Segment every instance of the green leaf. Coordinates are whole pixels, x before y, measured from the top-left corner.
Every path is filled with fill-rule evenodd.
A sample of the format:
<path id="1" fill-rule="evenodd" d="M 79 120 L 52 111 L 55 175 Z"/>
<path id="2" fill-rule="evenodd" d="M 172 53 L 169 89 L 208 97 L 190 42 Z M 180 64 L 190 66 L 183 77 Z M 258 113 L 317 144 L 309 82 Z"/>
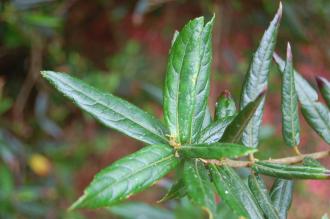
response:
<path id="1" fill-rule="evenodd" d="M 327 105 L 330 109 L 330 81 L 329 81 L 325 78 L 318 76 L 317 75 L 316 79 L 318 87 L 324 99 L 327 104 Z"/>
<path id="2" fill-rule="evenodd" d="M 282 75 L 282 97 L 281 101 L 282 117 L 282 132 L 284 140 L 287 145 L 292 147 L 297 146 L 300 142 L 300 129 L 298 109 L 298 100 L 295 87 L 294 72 L 292 62 L 292 54 L 290 45 L 288 42 L 287 51 L 287 58 L 285 68 Z"/>
<path id="3" fill-rule="evenodd" d="M 238 143 L 242 135 L 245 128 L 249 123 L 256 111 L 260 106 L 261 103 L 264 99 L 265 91 L 263 91 L 255 100 L 249 103 L 239 112 L 231 123 L 226 129 L 221 139 L 221 142 L 227 142 Z"/>
<path id="4" fill-rule="evenodd" d="M 256 161 L 252 166 L 252 168 L 255 172 L 266 175 L 285 179 L 330 179 L 330 170 L 328 170 L 322 167 L 298 166 L 300 165 L 290 165 L 273 163 L 262 161 Z"/>
<path id="5" fill-rule="evenodd" d="M 210 125 L 200 132 L 200 134 L 198 138 L 198 143 L 205 143 L 209 144 L 214 143 L 219 141 L 223 135 L 223 134 L 228 126 L 229 125 L 231 124 L 234 118 L 235 117 L 227 117 L 215 121 L 210 124 Z"/>
<path id="6" fill-rule="evenodd" d="M 157 218 L 166 219 L 174 219 L 175 217 L 173 213 L 168 210 L 150 205 L 144 203 L 136 202 L 127 202 L 129 203 L 124 203 L 116 205 L 112 207 L 108 208 L 111 213 L 122 218 L 129 219 L 134 219 L 138 218 L 145 219 L 153 219 Z"/>
<path id="7" fill-rule="evenodd" d="M 311 157 L 305 157 L 303 160 L 303 165 L 306 166 L 317 167 L 326 168 L 324 167 L 323 167 L 319 161 Z"/>
<path id="8" fill-rule="evenodd" d="M 301 108 L 303 115 L 305 119 L 312 128 L 330 145 L 330 113 L 326 106 L 322 104 L 322 103 L 318 101 L 318 95 L 315 89 L 296 71 L 294 71 L 295 81 L 295 86 L 299 101 L 302 107 Z M 280 72 L 284 73 L 283 72 L 285 64 L 283 60 L 275 53 L 274 53 L 273 57 L 279 68 Z"/>
<path id="9" fill-rule="evenodd" d="M 175 182 L 171 187 L 169 190 L 162 199 L 157 202 L 159 203 L 164 202 L 169 200 L 177 198 L 181 198 L 185 196 L 186 194 L 186 190 L 183 178 L 181 178 Z"/>
<path id="10" fill-rule="evenodd" d="M 211 144 L 200 144 L 184 145 L 180 146 L 177 150 L 180 156 L 182 156 L 186 158 L 200 158 L 209 159 L 230 158 L 236 158 L 242 156 L 249 155 L 247 154 L 257 151 L 254 149 L 249 148 L 242 145 L 231 143 L 213 143 Z"/>
<path id="11" fill-rule="evenodd" d="M 276 210 L 273 206 L 266 187 L 261 177 L 257 175 L 250 175 L 248 178 L 248 183 L 251 191 L 265 215 L 267 219 L 279 219 L 279 216 Z"/>
<path id="12" fill-rule="evenodd" d="M 201 208 L 196 207 L 196 205 L 191 202 L 188 197 L 183 197 L 179 202 L 175 209 L 174 209 L 176 217 L 176 219 L 205 219 L 203 212 Z"/>
<path id="13" fill-rule="evenodd" d="M 205 128 L 211 124 L 212 120 L 211 114 L 208 106 L 207 109 L 206 108 L 205 113 L 202 125 L 202 130 L 206 129 Z"/>
<path id="14" fill-rule="evenodd" d="M 170 52 L 165 82 L 164 93 L 164 115 L 165 121 L 170 132 L 171 137 L 175 139 L 177 143 L 191 143 L 199 132 L 201 128 L 204 119 L 205 111 L 207 107 L 207 98 L 209 94 L 209 84 L 211 56 L 211 34 L 214 18 L 204 26 L 204 19 L 200 17 L 189 22 L 182 30 L 176 38 Z"/>
<path id="15" fill-rule="evenodd" d="M 287 218 L 287 214 L 292 202 L 293 187 L 293 183 L 294 184 L 292 180 L 279 179 L 277 178 L 274 183 L 271 189 L 270 194 L 270 195 L 273 205 L 277 210 L 280 219 L 285 219 Z"/>
<path id="16" fill-rule="evenodd" d="M 208 213 L 210 219 L 213 218 L 214 213 L 216 209 L 214 196 L 210 180 L 208 174 L 207 170 L 202 162 L 195 159 L 193 160 L 189 160 L 185 161 L 184 166 L 184 180 L 186 187 L 188 196 L 193 202 L 199 206 Z"/>
<path id="17" fill-rule="evenodd" d="M 252 63 L 244 81 L 241 97 L 240 105 L 240 109 L 242 109 L 249 103 L 253 101 L 257 98 L 258 94 L 267 88 L 268 79 L 268 75 L 270 70 L 272 56 L 276 42 L 277 34 L 280 21 L 282 14 L 282 6 L 281 4 L 274 18 L 271 22 L 268 28 L 264 34 L 257 50 L 253 57 Z M 243 144 L 249 147 L 257 147 L 259 139 L 259 131 L 261 124 L 265 99 L 263 99 L 260 105 L 256 111 L 253 117 L 245 129 L 243 133 L 242 140 Z"/>
<path id="18" fill-rule="evenodd" d="M 258 206 L 256 201 L 251 192 L 247 186 L 232 168 L 224 165 L 225 166 L 218 167 L 213 164 L 210 164 L 209 167 L 213 182 L 221 198 L 237 215 L 250 218 L 257 219 L 264 219 L 263 214 Z"/>
<path id="19" fill-rule="evenodd" d="M 224 118 L 226 117 L 230 117 L 235 115 L 237 111 L 236 107 L 235 102 L 232 97 L 229 91 L 227 90 L 225 90 L 219 97 L 217 103 L 216 102 L 215 116 L 215 120 L 219 120 Z"/>
<path id="20" fill-rule="evenodd" d="M 126 101 L 112 95 L 108 93 L 104 93 L 88 85 L 81 81 L 66 74 L 49 71 L 42 71 L 42 75 L 54 85 L 57 89 L 81 108 L 91 114 L 102 123 L 107 126 L 117 130 L 127 135 L 149 144 L 155 144 L 166 143 L 166 129 L 158 120 L 151 115 L 143 111 L 139 108 Z"/>
<path id="21" fill-rule="evenodd" d="M 93 180 L 85 191 L 83 196 L 78 199 L 71 207 L 70 209 L 83 208 L 97 208 L 109 206 L 127 198 L 132 195 L 146 189 L 157 181 L 178 165 L 179 160 L 175 158 L 173 151 L 171 148 L 165 145 L 150 145 L 132 154 L 117 161 L 108 167 L 96 174 Z"/>

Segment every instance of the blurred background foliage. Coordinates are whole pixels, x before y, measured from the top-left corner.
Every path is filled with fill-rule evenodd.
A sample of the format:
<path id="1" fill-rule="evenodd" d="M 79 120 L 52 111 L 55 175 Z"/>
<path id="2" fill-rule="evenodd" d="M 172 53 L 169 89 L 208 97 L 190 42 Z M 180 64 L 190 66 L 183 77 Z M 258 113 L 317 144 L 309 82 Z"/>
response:
<path id="1" fill-rule="evenodd" d="M 215 14 L 216 20 L 213 35 L 213 59 L 210 104 L 212 110 L 218 95 L 225 89 L 229 89 L 238 103 L 242 81 L 252 55 L 262 34 L 278 5 L 278 1 L 260 0 L 245 1 L 241 0 L 135 0 L 1 0 L 0 5 L 0 190 L 0 218 L 132 218 L 181 218 L 202 218 L 202 214 L 186 200 L 172 201 L 162 204 L 154 204 L 159 200 L 171 183 L 170 177 L 137 196 L 133 196 L 131 201 L 106 210 L 66 212 L 66 208 L 76 199 L 98 170 L 125 155 L 138 149 L 143 145 L 102 126 L 48 86 L 40 77 L 39 71 L 43 69 L 67 72 L 101 89 L 123 97 L 161 117 L 161 91 L 172 34 L 190 19 L 202 15 L 208 18 Z M 330 0 L 309 1 L 283 0 L 284 13 L 276 51 L 283 55 L 287 40 L 292 43 L 296 68 L 313 84 L 315 74 L 330 78 Z M 285 156 L 287 151 L 281 138 L 280 91 L 280 77 L 274 65 L 270 75 L 270 84 L 263 125 L 261 150 L 258 154 L 258 158 Z M 325 211 L 329 213 L 330 182 L 300 181 L 295 185 L 295 194 L 290 218 L 320 218 Z M 316 151 L 326 147 L 312 130 L 303 123 L 301 150 L 305 152 Z M 220 206 L 223 218 L 233 218 L 226 206 Z"/>

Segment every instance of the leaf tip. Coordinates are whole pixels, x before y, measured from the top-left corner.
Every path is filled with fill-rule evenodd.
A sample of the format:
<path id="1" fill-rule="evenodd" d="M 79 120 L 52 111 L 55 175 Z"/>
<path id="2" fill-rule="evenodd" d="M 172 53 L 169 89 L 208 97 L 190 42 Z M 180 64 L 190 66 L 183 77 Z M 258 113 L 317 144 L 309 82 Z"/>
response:
<path id="1" fill-rule="evenodd" d="M 268 89 L 268 87 L 265 87 L 260 93 L 257 97 L 257 99 L 261 97 L 265 96 L 266 93 Z"/>
<path id="2" fill-rule="evenodd" d="M 287 55 L 286 53 L 287 57 L 287 60 L 290 62 L 292 62 L 292 51 L 291 46 L 289 41 L 287 44 Z"/>
<path id="3" fill-rule="evenodd" d="M 280 62 L 280 58 L 278 54 L 275 52 L 273 54 L 273 58 L 276 63 L 279 63 Z"/>
<path id="4" fill-rule="evenodd" d="M 317 83 L 317 87 L 318 85 L 319 89 L 323 89 L 323 88 L 325 85 L 325 79 L 324 78 L 320 76 L 316 76 L 315 78 Z"/>
<path id="5" fill-rule="evenodd" d="M 225 89 L 220 95 L 220 97 L 231 98 L 231 94 L 229 90 Z"/>
<path id="6" fill-rule="evenodd" d="M 282 17 L 283 9 L 282 3 L 280 0 L 279 7 L 274 18 L 274 21 L 277 26 L 279 24 Z"/>

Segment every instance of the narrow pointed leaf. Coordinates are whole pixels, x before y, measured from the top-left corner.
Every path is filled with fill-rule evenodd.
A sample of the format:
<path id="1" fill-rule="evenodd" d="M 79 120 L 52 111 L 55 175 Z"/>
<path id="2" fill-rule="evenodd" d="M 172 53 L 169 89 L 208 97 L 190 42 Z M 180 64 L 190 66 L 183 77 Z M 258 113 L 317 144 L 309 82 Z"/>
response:
<path id="1" fill-rule="evenodd" d="M 166 143 L 166 129 L 158 120 L 151 115 L 130 103 L 108 93 L 104 93 L 88 85 L 81 81 L 66 74 L 47 71 L 43 71 L 42 75 L 54 85 L 57 89 L 81 108 L 91 114 L 102 123 L 107 126 L 117 130 L 127 135 L 147 143 L 152 144 Z"/>
<path id="2" fill-rule="evenodd" d="M 181 178 L 175 182 L 171 187 L 168 192 L 164 195 L 164 197 L 159 200 L 158 203 L 164 202 L 169 200 L 177 198 L 181 198 L 185 196 L 187 194 L 186 189 L 185 187 L 183 178 Z"/>
<path id="3" fill-rule="evenodd" d="M 193 202 L 199 206 L 208 213 L 210 219 L 212 219 L 216 208 L 214 196 L 213 191 L 211 188 L 211 183 L 209 177 L 208 172 L 203 163 L 195 159 L 193 160 L 189 160 L 185 161 L 184 168 L 184 180 L 186 187 L 188 196 Z"/>
<path id="4" fill-rule="evenodd" d="M 317 83 L 319 90 L 320 90 L 323 97 L 326 102 L 328 107 L 330 108 L 330 81 L 329 81 L 325 78 L 319 76 L 317 77 L 316 78 Z"/>
<path id="5" fill-rule="evenodd" d="M 225 166 L 218 167 L 213 164 L 210 164 L 209 167 L 213 182 L 221 199 L 234 211 L 237 215 L 242 216 L 247 218 L 260 219 L 264 218 L 261 209 L 259 208 L 255 199 L 248 187 L 231 167 Z"/>
<path id="6" fill-rule="evenodd" d="M 279 219 L 279 216 L 276 210 L 272 204 L 271 200 L 268 193 L 267 189 L 261 177 L 257 175 L 251 175 L 248 177 L 248 181 L 249 187 L 257 202 L 264 213 L 265 217 L 269 219 Z"/>
<path id="7" fill-rule="evenodd" d="M 124 203 L 116 205 L 110 208 L 108 208 L 111 213 L 121 218 L 130 219 L 134 219 L 138 218 L 145 219 L 153 219 L 157 218 L 166 219 L 175 219 L 175 215 L 170 211 L 169 210 L 150 205 L 144 203 L 136 202 L 127 202 L 129 203 Z"/>
<path id="8" fill-rule="evenodd" d="M 182 156 L 186 158 L 200 158 L 209 159 L 230 158 L 236 158 L 242 156 L 248 155 L 248 154 L 256 151 L 255 149 L 249 148 L 242 145 L 231 143 L 214 143 L 210 144 L 202 144 L 184 145 L 180 146 L 177 150 L 180 156 Z"/>
<path id="9" fill-rule="evenodd" d="M 235 102 L 232 97 L 229 91 L 227 90 L 225 90 L 219 97 L 217 102 L 216 105 L 215 116 L 215 120 L 224 119 L 222 118 L 230 117 L 235 115 L 237 111 L 236 107 Z"/>
<path id="10" fill-rule="evenodd" d="M 318 95 L 315 89 L 296 71 L 294 71 L 295 81 L 295 86 L 299 101 L 301 104 L 301 110 L 305 119 L 308 123 L 316 132 L 320 136 L 330 145 L 330 112 L 325 105 L 318 101 Z M 283 73 L 285 66 L 284 62 L 275 52 L 273 57 L 279 68 L 281 73 Z"/>
<path id="11" fill-rule="evenodd" d="M 195 136 L 192 136 L 198 134 L 203 122 L 206 108 L 207 108 L 207 99 L 209 91 L 210 61 L 211 63 L 211 34 L 214 18 L 204 26 L 203 18 L 196 18 L 188 23 L 182 30 L 176 38 L 170 52 L 165 82 L 164 95 L 164 115 L 165 121 L 170 131 L 170 135 L 175 139 L 177 143 L 182 143 L 191 142 Z"/>
<path id="12" fill-rule="evenodd" d="M 200 137 L 199 135 L 197 143 L 205 143 L 209 144 L 214 143 L 219 141 L 223 135 L 223 134 L 228 126 L 229 125 L 231 124 L 234 118 L 235 117 L 225 117 L 227 118 L 220 119 L 213 122 L 210 125 L 200 132 Z"/>
<path id="13" fill-rule="evenodd" d="M 281 100 L 282 118 L 282 132 L 284 140 L 287 145 L 291 147 L 297 146 L 300 142 L 300 128 L 298 110 L 298 100 L 295 87 L 294 74 L 292 63 L 292 56 L 290 44 L 288 44 L 286 65 L 282 75 L 282 96 Z"/>
<path id="14" fill-rule="evenodd" d="M 330 179 L 330 170 L 328 170 L 322 167 L 311 167 L 307 166 L 291 165 L 279 164 L 261 161 L 257 161 L 252 165 L 252 169 L 256 172 L 261 174 L 275 177 L 285 179 Z"/>
<path id="15" fill-rule="evenodd" d="M 271 189 L 270 194 L 271 200 L 275 209 L 277 209 L 278 214 L 280 219 L 286 219 L 287 217 L 288 211 L 291 206 L 292 200 L 293 190 L 293 186 L 294 182 L 291 180 L 280 179 L 276 179 Z"/>
<path id="16" fill-rule="evenodd" d="M 150 145 L 132 154 L 117 161 L 108 167 L 96 174 L 93 180 L 85 191 L 83 196 L 78 199 L 71 207 L 71 209 L 80 208 L 97 208 L 109 206 L 127 198 L 132 195 L 146 189 L 157 181 L 178 165 L 179 160 L 175 158 L 173 151 L 171 148 L 165 145 Z"/>
<path id="17" fill-rule="evenodd" d="M 253 101 L 257 98 L 258 94 L 267 88 L 269 71 L 270 71 L 272 56 L 276 42 L 277 34 L 280 21 L 282 14 L 282 8 L 281 4 L 274 18 L 271 22 L 268 28 L 264 34 L 257 50 L 253 57 L 251 65 L 244 82 L 242 91 L 240 105 L 240 109 L 242 109 L 249 103 Z M 261 124 L 263 112 L 264 102 L 263 98 L 262 102 L 256 111 L 253 117 L 245 129 L 243 133 L 242 140 L 243 144 L 249 147 L 257 147 L 259 139 L 259 131 Z"/>
<path id="18" fill-rule="evenodd" d="M 245 129 L 253 117 L 253 116 L 259 107 L 262 102 L 264 98 L 265 92 L 262 92 L 255 100 L 249 103 L 238 113 L 234 119 L 226 129 L 221 139 L 221 142 L 227 142 L 238 143 L 241 138 L 243 134 L 244 129 Z"/>

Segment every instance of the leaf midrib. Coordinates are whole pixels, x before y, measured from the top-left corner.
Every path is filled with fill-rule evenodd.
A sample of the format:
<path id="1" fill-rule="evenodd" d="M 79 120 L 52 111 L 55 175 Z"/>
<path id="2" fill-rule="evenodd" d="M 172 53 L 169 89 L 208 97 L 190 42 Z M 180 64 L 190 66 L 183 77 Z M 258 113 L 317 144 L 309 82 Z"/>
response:
<path id="1" fill-rule="evenodd" d="M 150 163 L 146 165 L 142 168 L 135 172 L 133 172 L 129 174 L 125 177 L 119 180 L 122 182 L 127 180 L 135 175 L 137 175 L 142 172 L 148 168 L 166 161 L 170 159 L 170 158 L 174 158 L 174 155 L 172 154 L 168 155 L 170 156 L 165 157 L 160 160 L 158 160 L 155 162 Z M 91 200 L 93 199 L 105 190 L 106 190 L 107 187 L 114 187 L 114 185 L 118 183 L 118 180 L 114 179 L 115 181 L 109 185 L 105 186 L 100 190 L 98 192 L 94 192 L 93 195 L 87 195 L 89 196 L 89 200 Z M 87 194 L 85 195 L 84 193 L 84 196 L 82 198 L 86 196 Z M 81 200 L 84 201 L 84 199 Z"/>
<path id="2" fill-rule="evenodd" d="M 155 135 L 159 137 L 167 142 L 167 140 L 164 136 L 157 134 L 159 133 L 154 133 L 154 132 L 148 129 L 141 124 L 132 120 L 121 113 L 113 109 L 107 105 L 103 102 L 96 98 L 94 98 L 76 87 L 77 86 L 71 85 L 72 84 L 66 82 L 59 77 L 55 76 L 59 81 L 72 89 L 77 91 L 81 94 L 85 95 L 86 96 L 94 101 L 99 104 L 122 116 L 122 117 L 127 119 L 133 123 L 141 127 L 146 130 L 150 133 Z M 147 113 L 143 111 L 141 111 L 144 113 Z M 116 97 L 114 96 L 114 98 L 118 98 Z M 100 91 L 95 90 L 98 92 Z M 162 143 L 164 142 L 159 142 Z M 107 93 L 106 95 L 108 95 Z M 85 105 L 84 103 L 83 105 Z"/>

